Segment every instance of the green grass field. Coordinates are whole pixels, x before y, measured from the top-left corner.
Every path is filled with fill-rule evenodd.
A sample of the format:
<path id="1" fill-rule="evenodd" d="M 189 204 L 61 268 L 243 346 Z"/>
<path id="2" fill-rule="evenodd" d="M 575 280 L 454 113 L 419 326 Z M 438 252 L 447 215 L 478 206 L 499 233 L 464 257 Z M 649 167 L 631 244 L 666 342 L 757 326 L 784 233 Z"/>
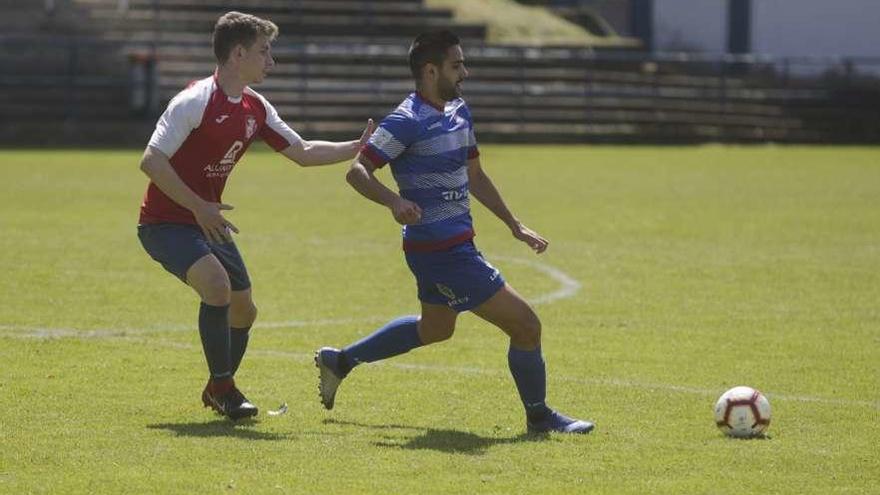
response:
<path id="1" fill-rule="evenodd" d="M 521 147 L 483 146 L 483 164 L 520 218 L 552 241 L 547 254 L 536 257 L 482 207 L 474 206 L 478 246 L 518 290 L 535 302 L 543 323 L 550 403 L 562 411 L 597 421 L 597 431 L 586 437 L 527 438 L 522 411 L 506 365 L 506 341 L 500 332 L 468 314 L 451 341 L 356 370 L 342 386 L 334 412 L 321 409 L 311 355 L 318 346 L 348 344 L 394 316 L 417 312 L 414 283 L 400 253 L 398 228 L 387 212 L 359 197 L 344 183 L 344 165 L 303 170 L 264 150 L 251 151 L 232 175 L 224 199 L 237 207 L 227 216 L 242 230 L 237 239 L 250 268 L 260 317 L 237 382 L 264 411 L 287 401 L 288 414 L 233 426 L 202 409 L 199 397 L 207 373 L 195 326 L 197 297 L 145 255 L 135 237 L 135 222 L 146 179 L 137 169 L 138 151 L 2 151 L 0 195 L 0 392 L 5 410 L 0 416 L 0 493 L 320 493 L 880 493 L 880 148 L 768 147 Z M 723 390 L 742 383 L 766 391 L 774 409 L 769 439 L 744 441 L 724 438 L 713 424 L 712 406 Z"/>

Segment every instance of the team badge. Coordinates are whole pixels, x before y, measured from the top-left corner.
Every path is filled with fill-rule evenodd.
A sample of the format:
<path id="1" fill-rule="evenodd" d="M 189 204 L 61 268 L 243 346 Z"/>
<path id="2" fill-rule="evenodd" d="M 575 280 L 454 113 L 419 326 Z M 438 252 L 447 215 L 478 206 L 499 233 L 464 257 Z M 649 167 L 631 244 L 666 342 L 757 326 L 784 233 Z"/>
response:
<path id="1" fill-rule="evenodd" d="M 255 133 L 257 128 L 256 118 L 254 116 L 248 115 L 246 121 L 246 126 L 245 130 L 246 134 L 246 139 L 250 139 Z"/>

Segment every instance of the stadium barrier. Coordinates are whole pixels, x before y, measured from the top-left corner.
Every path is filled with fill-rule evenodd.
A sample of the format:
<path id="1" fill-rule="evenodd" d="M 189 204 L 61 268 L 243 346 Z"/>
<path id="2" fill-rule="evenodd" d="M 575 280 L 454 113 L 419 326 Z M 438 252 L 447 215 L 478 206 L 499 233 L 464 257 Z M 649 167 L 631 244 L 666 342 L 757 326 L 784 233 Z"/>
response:
<path id="1" fill-rule="evenodd" d="M 848 58 L 776 58 L 752 56 L 708 56 L 680 54 L 604 53 L 574 48 L 530 48 L 470 43 L 464 47 L 472 77 L 465 84 L 466 95 L 476 120 L 481 141 L 554 142 L 766 142 L 876 142 L 880 135 L 879 60 Z M 0 141 L 7 144 L 36 144 L 41 136 L 10 131 L 31 121 L 50 121 L 70 129 L 55 139 L 113 144 L 142 144 L 157 114 L 174 94 L 193 80 L 208 75 L 215 65 L 207 41 L 119 41 L 69 36 L 28 37 L 1 36 L 0 62 L 6 67 L 16 67 L 15 73 L 0 73 L 2 126 Z M 413 88 L 406 64 L 407 44 L 290 42 L 282 38 L 273 50 L 278 63 L 273 75 L 258 88 L 301 133 L 314 136 L 348 136 L 357 133 L 366 117 L 382 118 Z"/>

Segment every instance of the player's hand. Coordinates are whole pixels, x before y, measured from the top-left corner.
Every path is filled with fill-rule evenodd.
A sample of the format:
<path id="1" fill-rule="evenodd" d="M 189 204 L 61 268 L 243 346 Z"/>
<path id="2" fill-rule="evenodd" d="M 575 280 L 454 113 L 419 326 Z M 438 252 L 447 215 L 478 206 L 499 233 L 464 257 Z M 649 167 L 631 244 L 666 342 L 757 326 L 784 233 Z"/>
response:
<path id="1" fill-rule="evenodd" d="M 221 213 L 224 210 L 232 210 L 234 207 L 230 205 L 219 203 L 205 202 L 199 209 L 193 212 L 196 220 L 210 242 L 218 244 L 226 243 L 232 241 L 231 232 L 239 233 L 239 231 L 232 223 L 225 219 Z"/>
<path id="2" fill-rule="evenodd" d="M 398 197 L 391 206 L 392 213 L 396 221 L 402 225 L 415 224 L 419 223 L 422 213 L 421 208 L 415 203 L 400 197 Z"/>
<path id="3" fill-rule="evenodd" d="M 528 245 L 538 254 L 542 253 L 547 249 L 549 242 L 534 231 L 521 223 L 517 222 L 514 228 L 512 228 L 512 233 L 514 237 Z"/>
<path id="4" fill-rule="evenodd" d="M 366 126 L 359 141 L 359 148 L 366 144 L 372 135 L 375 129 L 374 120 L 369 118 Z"/>

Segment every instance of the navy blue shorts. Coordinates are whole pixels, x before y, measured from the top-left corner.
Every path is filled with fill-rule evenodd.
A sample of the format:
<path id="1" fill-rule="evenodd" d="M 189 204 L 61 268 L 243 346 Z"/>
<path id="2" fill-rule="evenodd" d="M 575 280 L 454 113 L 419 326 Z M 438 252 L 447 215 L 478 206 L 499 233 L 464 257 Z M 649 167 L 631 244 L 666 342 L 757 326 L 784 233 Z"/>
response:
<path id="1" fill-rule="evenodd" d="M 435 252 L 407 252 L 406 259 L 409 267 L 416 279 L 418 287 L 418 297 L 420 301 L 431 304 L 447 305 L 458 313 L 470 310 L 485 302 L 504 286 L 505 282 L 499 271 L 485 260 L 472 241 L 466 241 L 447 250 Z"/>
<path id="2" fill-rule="evenodd" d="M 138 236 L 144 248 L 152 258 L 185 283 L 187 270 L 198 260 L 208 254 L 215 255 L 227 272 L 230 280 L 231 290 L 238 291 L 248 289 L 251 285 L 245 264 L 234 242 L 215 244 L 208 241 L 199 226 L 185 224 L 165 223 L 163 224 L 143 224 L 138 226 Z"/>

